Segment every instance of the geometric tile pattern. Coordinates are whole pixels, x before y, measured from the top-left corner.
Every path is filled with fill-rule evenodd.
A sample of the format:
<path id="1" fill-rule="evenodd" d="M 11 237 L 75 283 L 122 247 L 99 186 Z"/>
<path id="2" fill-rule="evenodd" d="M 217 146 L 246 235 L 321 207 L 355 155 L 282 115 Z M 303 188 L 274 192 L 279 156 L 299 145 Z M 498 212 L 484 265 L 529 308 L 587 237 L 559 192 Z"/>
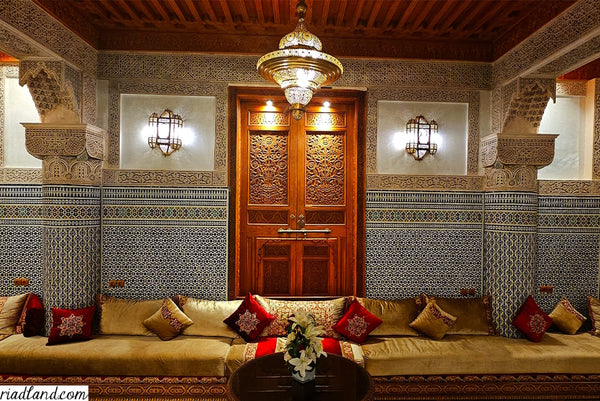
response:
<path id="1" fill-rule="evenodd" d="M 460 290 L 472 288 L 481 295 L 483 197 L 482 193 L 457 192 L 367 191 L 366 220 L 366 296 L 387 299 L 411 297 L 425 292 L 437 296 L 460 297 Z"/>
<path id="2" fill-rule="evenodd" d="M 228 188 L 170 188 L 132 187 L 104 187 L 102 211 L 102 293 L 120 297 L 137 299 L 160 298 L 180 294 L 204 299 L 227 300 L 228 244 Z M 110 280 L 124 280 L 125 287 L 109 287 Z"/>
<path id="3" fill-rule="evenodd" d="M 100 187 L 87 186 L 42 185 L 43 217 L 43 247 L 45 258 L 43 265 L 43 292 L 46 317 L 46 332 L 50 329 L 52 321 L 50 308 L 80 308 L 89 306 L 95 303 L 95 298 L 99 291 L 100 277 Z"/>
<path id="4" fill-rule="evenodd" d="M 495 326 L 500 334 L 507 337 L 516 338 L 520 337 L 520 333 L 512 324 L 513 319 L 528 295 L 533 295 L 535 286 L 535 275 L 537 242 L 537 205 L 538 201 L 536 193 L 512 192 L 493 192 L 485 194 L 484 253 L 484 293 L 492 296 L 492 308 Z"/>
<path id="5" fill-rule="evenodd" d="M 42 244 L 42 190 L 41 185 L 30 186 L 22 185 L 0 185 L 0 296 L 10 296 L 30 291 L 42 296 L 42 265 L 43 261 Z M 29 278 L 29 285 L 25 287 L 14 286 L 14 278 Z"/>
<path id="6" fill-rule="evenodd" d="M 599 297 L 600 219 L 600 197 L 548 196 L 539 196 L 538 248 L 536 298 L 539 304 L 548 314 L 562 297 L 566 297 L 578 311 L 587 316 L 586 296 Z M 554 286 L 552 294 L 539 294 L 539 285 L 545 285 Z"/>

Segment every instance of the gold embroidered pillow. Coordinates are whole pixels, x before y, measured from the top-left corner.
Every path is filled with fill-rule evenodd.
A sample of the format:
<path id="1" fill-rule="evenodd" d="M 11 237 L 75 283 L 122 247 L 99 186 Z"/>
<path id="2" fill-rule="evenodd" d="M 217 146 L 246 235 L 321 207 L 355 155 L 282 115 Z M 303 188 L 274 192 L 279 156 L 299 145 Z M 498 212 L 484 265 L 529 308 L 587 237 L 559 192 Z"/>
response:
<path id="1" fill-rule="evenodd" d="M 335 324 L 340 320 L 344 312 L 345 298 L 338 298 L 333 300 L 323 301 L 290 301 L 276 300 L 255 295 L 256 300 L 265 310 L 276 318 L 271 323 L 261 334 L 261 336 L 287 336 L 286 328 L 288 324 L 288 320 L 298 309 L 303 309 L 313 315 L 317 324 L 322 326 L 325 332 L 324 337 L 342 338 L 334 329 Z"/>
<path id="2" fill-rule="evenodd" d="M 587 298 L 589 315 L 591 320 L 592 326 L 591 334 L 595 335 L 600 337 L 600 300 L 589 296 Z"/>
<path id="3" fill-rule="evenodd" d="M 143 325 L 149 330 L 156 334 L 161 340 L 165 341 L 174 338 L 185 328 L 193 324 L 193 321 L 183 313 L 171 299 L 164 299 L 163 303 L 159 310 L 154 313 L 151 317 L 143 321 Z"/>
<path id="4" fill-rule="evenodd" d="M 476 335 L 498 335 L 493 322 L 491 304 L 491 296 L 475 298 L 443 298 L 430 296 L 423 294 L 423 306 L 434 299 L 438 306 L 443 310 L 457 318 L 456 324 L 448 330 L 447 334 Z"/>
<path id="5" fill-rule="evenodd" d="M 436 301 L 430 301 L 414 321 L 409 324 L 412 328 L 429 337 L 436 340 L 441 340 L 451 327 L 452 328 L 455 324 L 457 318 L 441 309 L 436 303 Z"/>
<path id="6" fill-rule="evenodd" d="M 587 318 L 577 311 L 568 300 L 563 298 L 549 315 L 552 320 L 553 324 L 566 334 L 575 334 L 587 319 Z"/>
<path id="7" fill-rule="evenodd" d="M 6 297 L 0 297 L 0 334 L 12 334 L 16 332 L 18 323 L 29 294 L 23 294 L 19 295 Z"/>

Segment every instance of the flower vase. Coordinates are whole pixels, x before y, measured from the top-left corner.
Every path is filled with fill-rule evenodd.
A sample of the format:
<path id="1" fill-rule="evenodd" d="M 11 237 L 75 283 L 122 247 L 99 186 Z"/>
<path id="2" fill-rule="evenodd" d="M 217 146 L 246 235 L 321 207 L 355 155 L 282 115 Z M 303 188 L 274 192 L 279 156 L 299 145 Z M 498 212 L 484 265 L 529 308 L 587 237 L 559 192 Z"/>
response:
<path id="1" fill-rule="evenodd" d="M 305 375 L 303 378 L 298 371 L 292 370 L 292 377 L 297 381 L 303 384 L 315 380 L 315 375 L 316 367 L 313 366 L 312 369 L 308 370 L 305 371 Z"/>

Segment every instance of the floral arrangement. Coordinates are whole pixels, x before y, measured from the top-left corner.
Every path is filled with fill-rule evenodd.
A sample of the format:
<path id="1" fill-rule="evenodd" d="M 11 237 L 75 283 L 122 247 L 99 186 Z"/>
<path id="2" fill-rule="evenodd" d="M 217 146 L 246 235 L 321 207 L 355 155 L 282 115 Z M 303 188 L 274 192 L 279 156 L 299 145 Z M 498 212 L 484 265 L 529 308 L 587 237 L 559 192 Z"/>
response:
<path id="1" fill-rule="evenodd" d="M 317 326 L 314 316 L 301 309 L 293 316 L 289 318 L 290 322 L 286 329 L 288 334 L 286 339 L 285 348 L 284 359 L 292 371 L 292 373 L 298 372 L 301 378 L 305 378 L 307 372 L 315 369 L 317 359 L 321 356 L 328 356 L 323 350 L 322 343 L 318 336 L 325 334 L 322 326 Z"/>

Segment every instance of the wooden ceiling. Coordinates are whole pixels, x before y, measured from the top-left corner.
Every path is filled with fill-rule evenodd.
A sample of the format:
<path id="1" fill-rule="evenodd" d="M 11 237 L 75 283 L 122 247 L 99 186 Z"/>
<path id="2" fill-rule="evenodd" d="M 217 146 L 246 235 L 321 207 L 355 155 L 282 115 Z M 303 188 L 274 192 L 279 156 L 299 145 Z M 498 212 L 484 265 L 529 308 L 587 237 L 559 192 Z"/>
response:
<path id="1" fill-rule="evenodd" d="M 319 36 L 326 52 L 339 57 L 385 57 L 485 61 L 495 60 L 573 4 L 576 0 L 307 0 L 308 10 L 306 21 L 309 30 Z M 220 53 L 262 54 L 276 49 L 280 38 L 293 29 L 297 21 L 295 14 L 296 0 L 33 0 L 98 50 L 147 51 L 174 51 Z"/>

